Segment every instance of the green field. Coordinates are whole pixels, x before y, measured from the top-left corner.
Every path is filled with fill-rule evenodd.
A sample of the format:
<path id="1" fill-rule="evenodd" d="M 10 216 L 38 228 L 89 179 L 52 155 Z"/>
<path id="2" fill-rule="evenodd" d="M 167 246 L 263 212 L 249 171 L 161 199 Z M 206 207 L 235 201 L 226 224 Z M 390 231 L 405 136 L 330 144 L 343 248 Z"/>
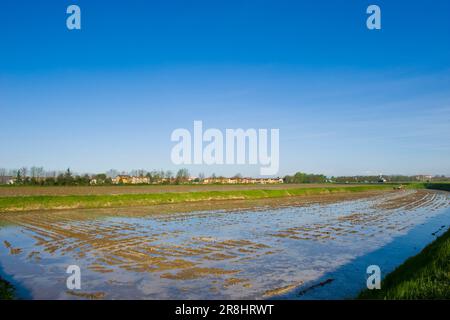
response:
<path id="1" fill-rule="evenodd" d="M 88 208 L 106 208 L 147 206 L 163 204 L 204 201 L 235 200 L 251 200 L 300 196 L 336 194 L 341 193 L 352 193 L 372 191 L 388 191 L 399 186 L 392 184 L 382 184 L 378 185 L 342 185 L 303 187 L 268 189 L 259 189 L 209 190 L 199 189 L 194 192 L 172 192 L 125 194 L 87 194 L 65 195 L 58 194 L 50 195 L 28 195 L 6 196 L 0 197 L 0 213 L 41 210 Z M 381 290 L 365 290 L 356 298 L 361 299 L 450 299 L 450 229 L 446 233 L 429 245 L 418 255 L 409 259 L 383 280 Z M 402 186 L 408 189 L 433 189 L 450 191 L 450 184 L 444 183 L 413 183 Z M 13 287 L 7 282 L 0 278 L 0 299 L 10 299 L 14 297 Z"/>
<path id="2" fill-rule="evenodd" d="M 249 200 L 310 195 L 316 195 L 336 193 L 387 190 L 392 189 L 393 185 L 363 185 L 359 186 L 337 186 L 327 187 L 276 189 L 239 190 L 221 191 L 176 192 L 168 193 L 136 194 L 100 195 L 50 195 L 28 196 L 12 196 L 0 197 L 0 212 L 12 212 L 38 210 L 63 209 L 125 207 L 188 202 L 226 200 Z"/>
<path id="3" fill-rule="evenodd" d="M 438 238 L 424 249 L 421 253 L 409 259 L 387 276 L 382 282 L 380 290 L 365 290 L 359 295 L 358 299 L 386 299 L 390 300 L 395 299 L 450 299 L 450 229 L 447 232 Z"/>

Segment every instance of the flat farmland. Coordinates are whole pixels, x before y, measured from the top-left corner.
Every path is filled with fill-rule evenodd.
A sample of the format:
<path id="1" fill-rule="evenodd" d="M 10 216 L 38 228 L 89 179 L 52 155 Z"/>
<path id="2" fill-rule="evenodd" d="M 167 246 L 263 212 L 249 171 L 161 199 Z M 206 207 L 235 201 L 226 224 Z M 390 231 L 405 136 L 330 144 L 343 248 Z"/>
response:
<path id="1" fill-rule="evenodd" d="M 73 209 L 103 208 L 149 206 L 164 204 L 179 204 L 191 202 L 208 202 L 222 200 L 258 200 L 270 198 L 281 198 L 303 196 L 374 191 L 386 191 L 394 189 L 389 185 L 361 185 L 357 186 L 343 185 L 329 185 L 303 186 L 289 185 L 288 187 L 279 185 L 265 186 L 255 186 L 189 186 L 189 189 L 177 188 L 176 186 L 162 187 L 135 189 L 120 187 L 98 188 L 104 194 L 71 194 L 65 187 L 53 188 L 13 188 L 4 190 L 17 191 L 11 195 L 0 196 L 0 212 L 12 212 L 36 210 Z M 30 194 L 31 190 L 53 192 L 49 194 Z M 72 189 L 86 192 L 97 188 L 81 187 L 77 189 Z M 215 187 L 230 189 L 210 190 Z M 57 191 L 66 193 L 56 193 Z"/>
<path id="2" fill-rule="evenodd" d="M 170 197 L 174 202 L 162 202 L 164 194 L 135 195 L 39 196 L 10 197 L 22 201 L 24 206 L 43 204 L 52 208 L 59 200 L 45 197 L 64 198 L 78 198 L 80 205 L 92 206 L 91 197 L 97 198 L 99 206 L 115 200 L 114 207 L 61 210 L 38 210 L 1 212 L 0 219 L 0 258 L 3 272 L 20 286 L 20 298 L 43 299 L 265 299 L 275 297 L 294 299 L 343 299 L 355 297 L 366 285 L 366 268 L 375 261 L 385 273 L 390 272 L 410 256 L 416 254 L 450 223 L 450 195 L 444 191 L 407 189 L 396 190 L 386 185 L 333 188 L 302 188 L 255 193 L 262 190 L 213 191 L 221 194 L 202 195 L 197 193 L 172 193 Z M 82 290 L 68 290 L 65 280 L 67 265 L 78 265 L 82 271 Z M 146 207 L 134 207 L 136 199 L 138 203 L 157 203 Z M 201 199 L 208 197 L 224 200 L 194 201 L 201 195 Z M 246 200 L 235 200 L 237 191 Z M 278 196 L 287 192 L 293 196 Z M 116 197 L 120 199 L 114 200 L 103 197 Z M 73 204 L 69 201 L 64 205 L 69 207 Z"/>
<path id="3" fill-rule="evenodd" d="M 58 196 L 73 195 L 112 195 L 135 194 L 170 193 L 182 193 L 197 192 L 220 191 L 251 190 L 281 190 L 305 188 L 340 187 L 344 187 L 359 186 L 355 184 L 278 184 L 271 185 L 266 184 L 251 184 L 247 185 L 132 185 L 110 186 L 19 186 L 0 186 L 0 197 L 23 196 L 29 196 L 52 195 Z"/>

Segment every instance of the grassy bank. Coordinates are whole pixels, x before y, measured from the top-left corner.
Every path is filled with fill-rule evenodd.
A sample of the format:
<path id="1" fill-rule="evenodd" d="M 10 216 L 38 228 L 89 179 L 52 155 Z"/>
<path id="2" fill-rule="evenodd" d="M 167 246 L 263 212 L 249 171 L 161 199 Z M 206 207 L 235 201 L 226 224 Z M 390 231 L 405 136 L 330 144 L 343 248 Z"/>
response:
<path id="1" fill-rule="evenodd" d="M 385 277 L 381 285 L 381 290 L 365 290 L 359 295 L 358 299 L 450 299 L 450 229 L 446 233 L 438 238 L 424 249 L 421 253 L 409 259 L 394 271 Z"/>
<path id="2" fill-rule="evenodd" d="M 146 206 L 159 204 L 177 203 L 199 201 L 230 200 L 250 200 L 270 198 L 310 195 L 315 195 L 348 192 L 357 192 L 383 190 L 392 189 L 392 185 L 365 185 L 363 186 L 342 186 L 307 188 L 243 190 L 192 192 L 164 193 L 141 194 L 99 195 L 82 195 L 60 196 L 56 195 L 34 196 L 18 196 L 0 197 L 0 212 L 12 212 L 38 210 L 63 209 L 88 208 L 126 207 L 133 206 Z"/>
<path id="3" fill-rule="evenodd" d="M 0 278 L 0 300 L 9 300 L 14 299 L 14 290 L 11 284 L 10 284 L 6 281 Z"/>
<path id="4" fill-rule="evenodd" d="M 403 184 L 405 188 L 410 189 L 432 189 L 437 190 L 450 191 L 450 183 L 425 183 L 420 182 L 416 183 L 411 183 Z"/>
<path id="5" fill-rule="evenodd" d="M 434 189 L 439 190 L 450 191 L 450 183 L 428 183 L 424 184 L 424 187 L 428 189 Z"/>

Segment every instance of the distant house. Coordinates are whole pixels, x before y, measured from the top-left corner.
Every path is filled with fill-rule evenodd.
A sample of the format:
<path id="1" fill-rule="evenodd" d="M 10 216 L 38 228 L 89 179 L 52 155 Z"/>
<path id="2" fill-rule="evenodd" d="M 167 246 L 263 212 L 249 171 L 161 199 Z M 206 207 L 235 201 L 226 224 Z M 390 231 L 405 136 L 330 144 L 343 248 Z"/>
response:
<path id="1" fill-rule="evenodd" d="M 194 176 L 190 177 L 188 177 L 187 180 L 187 182 L 192 183 L 196 182 L 197 180 L 198 182 L 198 178 Z"/>
<path id="2" fill-rule="evenodd" d="M 250 178 L 248 177 L 244 178 L 236 177 L 230 178 L 219 177 L 217 178 L 207 178 L 203 179 L 203 184 L 279 184 L 284 182 L 282 178 Z"/>
<path id="3" fill-rule="evenodd" d="M 418 175 L 414 178 L 416 178 L 416 180 L 421 181 L 431 181 L 432 177 L 432 175 Z"/>
<path id="4" fill-rule="evenodd" d="M 120 175 L 119 175 L 114 178 L 111 179 L 113 184 L 150 184 L 150 179 L 149 177 L 141 176 Z"/>
<path id="5" fill-rule="evenodd" d="M 281 178 L 248 178 L 234 177 L 230 178 L 222 177 L 214 177 L 206 178 L 200 181 L 197 177 L 190 177 L 186 179 L 187 183 L 217 184 L 277 184 L 284 183 L 284 180 Z M 165 178 L 161 178 L 156 180 L 151 181 L 149 177 L 141 176 L 119 175 L 111 179 L 113 184 L 161 184 L 165 183 L 170 182 L 170 179 Z M 97 184 L 99 182 L 95 179 L 93 179 L 89 182 L 93 185 Z"/>
<path id="6" fill-rule="evenodd" d="M 131 176 L 131 184 L 148 184 L 150 183 L 150 179 L 148 177 L 140 176 L 142 177 L 137 177 L 133 176 L 132 178 Z"/>
<path id="7" fill-rule="evenodd" d="M 115 184 L 126 184 L 131 183 L 131 176 L 127 175 L 119 175 L 114 178 L 112 178 L 112 183 Z"/>
<path id="8" fill-rule="evenodd" d="M 270 184 L 277 184 L 282 183 L 284 182 L 282 178 L 267 178 L 269 179 L 264 179 L 265 181 L 265 183 Z"/>
<path id="9" fill-rule="evenodd" d="M 15 178 L 11 176 L 0 176 L 0 184 L 14 184 L 15 182 Z"/>

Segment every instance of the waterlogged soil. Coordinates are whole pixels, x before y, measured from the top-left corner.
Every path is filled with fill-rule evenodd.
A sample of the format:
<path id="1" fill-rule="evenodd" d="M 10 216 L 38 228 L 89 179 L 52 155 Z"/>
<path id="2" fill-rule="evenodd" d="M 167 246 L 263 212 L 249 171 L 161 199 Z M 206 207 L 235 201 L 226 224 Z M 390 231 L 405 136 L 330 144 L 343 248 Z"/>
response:
<path id="1" fill-rule="evenodd" d="M 0 268 L 2 276 L 20 286 L 28 299 L 221 299 L 308 298 L 308 292 L 337 283 L 345 287 L 336 271 L 358 259 L 369 265 L 374 263 L 363 259 L 366 255 L 381 248 L 388 248 L 393 256 L 388 266 L 381 265 L 382 270 L 391 269 L 402 262 L 410 254 L 421 249 L 450 224 L 450 198 L 447 192 L 423 190 L 397 190 L 399 191 L 343 194 L 238 202 L 227 201 L 210 204 L 215 210 L 209 209 L 203 204 L 187 204 L 183 207 L 166 205 L 143 208 L 132 208 L 35 212 L 15 214 L 2 214 L 0 220 Z M 81 271 L 81 289 L 67 287 L 68 265 L 78 265 Z M 418 228 L 424 229 L 428 237 L 414 237 L 390 249 L 389 245 Z M 362 289 L 366 281 L 366 273 L 351 274 L 352 290 Z M 439 224 L 440 228 L 432 235 L 429 231 L 428 220 Z M 328 293 L 327 298 L 342 298 L 343 287 L 332 294 Z M 326 279 L 327 275 L 334 272 L 333 279 Z"/>

